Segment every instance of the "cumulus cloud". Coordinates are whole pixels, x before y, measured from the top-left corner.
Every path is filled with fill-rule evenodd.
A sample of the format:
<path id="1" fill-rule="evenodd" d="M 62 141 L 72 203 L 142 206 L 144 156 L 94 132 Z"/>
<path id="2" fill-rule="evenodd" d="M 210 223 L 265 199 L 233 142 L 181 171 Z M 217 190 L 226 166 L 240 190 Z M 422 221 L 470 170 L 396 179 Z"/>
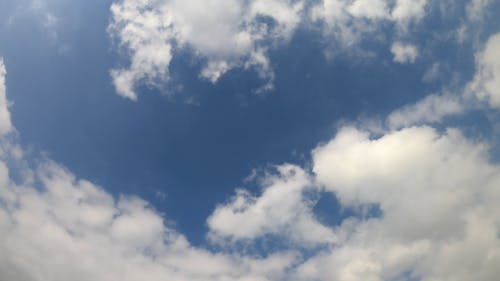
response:
<path id="1" fill-rule="evenodd" d="M 200 71 L 200 76 L 214 83 L 225 73 L 234 67 L 243 67 L 255 69 L 261 77 L 267 81 L 262 90 L 271 89 L 273 82 L 273 73 L 267 57 L 267 50 L 276 44 L 289 39 L 299 22 L 303 5 L 302 1 L 286 0 L 275 0 L 269 1 L 259 0 L 247 1 L 225 0 L 193 1 L 176 0 L 152 1 L 125 0 L 114 3 L 111 7 L 112 19 L 109 31 L 130 54 L 131 62 L 129 67 L 114 69 L 111 73 L 117 93 L 133 100 L 137 98 L 135 87 L 141 80 L 151 84 L 168 80 L 170 63 L 177 49 L 187 48 L 202 60 L 206 61 L 205 67 Z"/>
<path id="2" fill-rule="evenodd" d="M 314 170 L 318 181 L 327 189 L 335 193 L 344 206 L 355 206 L 367 204 L 377 204 L 383 215 L 377 219 L 345 221 L 338 231 L 348 233 L 338 246 L 309 260 L 299 267 L 297 274 L 305 280 L 491 280 L 500 273 L 496 265 L 500 260 L 500 241 L 498 237 L 500 230 L 500 210 L 496 202 L 499 198 L 500 170 L 498 165 L 490 163 L 488 159 L 487 145 L 466 139 L 458 130 L 450 129 L 442 133 L 426 126 L 409 128 L 387 134 L 377 139 L 372 139 L 369 133 L 352 128 L 342 128 L 333 140 L 313 151 Z"/>
<path id="3" fill-rule="evenodd" d="M 314 201 L 306 197 L 303 193 L 318 191 L 312 184 L 309 174 L 300 167 L 287 164 L 279 166 L 277 175 L 269 175 L 263 179 L 264 189 L 260 197 L 251 196 L 248 191 L 240 190 L 228 204 L 218 206 L 207 221 L 213 239 L 246 240 L 259 238 L 265 234 L 272 234 L 278 236 L 286 236 L 280 238 L 289 238 L 293 241 L 308 246 L 312 246 L 323 243 L 332 243 L 335 239 L 332 230 L 319 223 L 314 217 L 312 210 Z"/>
<path id="4" fill-rule="evenodd" d="M 415 62 L 415 61 L 418 56 L 418 51 L 417 47 L 411 44 L 405 44 L 400 42 L 396 42 L 392 44 L 391 48 L 391 52 L 394 56 L 393 60 L 396 62 L 403 64 L 407 63 L 411 63 Z"/>

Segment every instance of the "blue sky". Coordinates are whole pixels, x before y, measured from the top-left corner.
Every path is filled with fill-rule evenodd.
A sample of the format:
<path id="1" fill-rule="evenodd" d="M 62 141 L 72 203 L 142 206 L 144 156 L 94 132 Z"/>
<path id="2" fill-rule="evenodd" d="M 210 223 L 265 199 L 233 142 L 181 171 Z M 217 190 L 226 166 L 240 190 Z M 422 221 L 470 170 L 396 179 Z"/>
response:
<path id="1" fill-rule="evenodd" d="M 500 36 L 499 2 L 486 0 L 460 1 L 392 0 L 263 0 L 242 1 L 118 0 L 114 1 L 0 0 L 0 54 L 6 74 L 0 102 L 1 163 L 0 226 L 1 250 L 0 280 L 65 280 L 65 276 L 78 276 L 79 280 L 407 280 L 491 280 L 500 273 L 494 264 L 500 260 L 500 210 L 494 200 L 500 199 L 500 169 L 498 165 L 498 110 L 500 106 Z M 41 261 L 47 255 L 61 257 L 56 263 Z M 478 261 L 460 260 L 454 256 L 474 256 Z M 94 266 L 107 261 L 108 272 Z M 126 273 L 115 269 L 129 267 Z"/>

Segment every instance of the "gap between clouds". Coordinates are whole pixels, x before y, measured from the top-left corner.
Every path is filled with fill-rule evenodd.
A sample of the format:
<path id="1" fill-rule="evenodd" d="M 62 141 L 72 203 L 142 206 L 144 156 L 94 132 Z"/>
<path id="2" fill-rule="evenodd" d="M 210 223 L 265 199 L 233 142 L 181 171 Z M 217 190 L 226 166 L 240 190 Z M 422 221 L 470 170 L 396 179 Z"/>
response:
<path id="1" fill-rule="evenodd" d="M 489 160 L 488 143 L 465 138 L 456 128 L 441 132 L 424 125 L 395 129 L 375 138 L 368 131 L 351 127 L 342 127 L 333 139 L 312 150 L 312 170 L 289 164 L 278 165 L 274 173 L 265 174 L 261 179 L 262 195 L 253 195 L 241 188 L 229 202 L 218 205 L 207 220 L 210 240 L 220 246 L 215 251 L 192 246 L 183 235 L 164 223 L 164 217 L 142 200 L 133 196 L 114 198 L 102 188 L 77 177 L 60 165 L 45 158 L 34 168 L 26 166 L 11 123 L 5 91 L 5 66 L 0 62 L 0 157 L 0 276 L 2 280 L 132 280 L 371 280 L 464 280 L 492 281 L 500 274 L 500 206 L 500 166 Z M 495 108 L 494 97 L 499 94 L 495 87 L 500 73 L 496 53 L 499 35 L 491 37 L 477 57 L 477 73 L 470 85 L 474 97 Z M 326 226 L 317 220 L 313 213 L 314 200 L 307 196 L 311 192 L 333 192 L 344 208 L 362 209 L 366 206 L 377 205 L 381 212 L 380 216 L 365 218 L 355 216 L 344 219 L 338 226 Z M 286 247 L 263 255 L 253 255 L 233 245 L 240 240 L 249 245 L 267 235 L 275 236 L 285 241 Z M 424 123 L 430 121 L 420 115 L 412 114 L 414 119 Z M 13 180 L 12 174 L 22 174 L 21 180 Z M 316 249 L 306 256 L 303 249 Z M 432 111 L 436 101 L 427 101 Z"/>

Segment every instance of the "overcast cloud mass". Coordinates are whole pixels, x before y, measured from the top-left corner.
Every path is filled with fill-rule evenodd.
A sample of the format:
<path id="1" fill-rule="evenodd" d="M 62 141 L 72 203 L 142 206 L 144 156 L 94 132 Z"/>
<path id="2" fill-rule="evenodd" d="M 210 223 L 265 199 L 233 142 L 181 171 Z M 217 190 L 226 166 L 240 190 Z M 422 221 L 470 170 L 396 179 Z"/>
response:
<path id="1" fill-rule="evenodd" d="M 0 87 L 0 281 L 135 280 L 354 281 L 496 281 L 500 273 L 500 181 L 498 111 L 500 107 L 500 21 L 491 20 L 500 12 L 500 5 L 494 1 L 358 0 L 114 0 L 105 4 L 85 3 L 76 4 L 84 14 L 86 5 L 103 18 L 91 26 L 104 42 L 103 49 L 78 39 L 93 19 L 78 16 L 79 12 L 57 0 L 18 1 L 0 0 Z M 228 190 L 201 180 L 188 187 L 155 182 L 155 173 L 168 174 L 174 183 L 177 170 L 155 158 L 143 160 L 133 151 L 142 147 L 181 166 L 188 162 L 187 178 L 195 178 L 208 173 L 219 179 L 230 178 L 228 167 L 241 160 L 245 176 Z M 129 165 L 148 172 L 137 190 L 145 190 L 154 183 L 160 186 L 153 195 L 106 183 L 123 183 L 110 169 Z M 37 60 L 26 63 L 16 51 L 26 37 L 43 43 Z M 205 219 L 200 227 L 174 220 L 177 213 L 197 213 Z M 27 123 L 47 125 L 38 129 L 59 148 L 43 148 L 46 138 L 24 129 Z M 22 86 L 39 81 L 57 81 L 50 95 L 45 95 L 42 88 Z M 180 138 L 179 155 L 170 151 L 161 133 Z M 222 143 L 218 159 L 202 149 L 210 142 Z M 96 152 L 110 138 L 116 158 Z M 177 110 L 184 112 L 166 124 L 160 112 Z M 190 129 L 208 131 L 208 138 L 188 139 Z M 279 157 L 288 142 L 296 142 L 286 162 Z M 301 127 L 320 122 L 322 134 L 313 134 Z M 89 160 L 85 151 L 92 151 L 107 165 Z M 88 84 L 86 76 L 103 78 L 104 84 Z M 195 112 L 209 125 L 196 126 Z M 80 142 L 71 143 L 70 132 L 74 129 Z M 82 122 L 92 116 L 106 116 L 95 122 Z M 76 78 L 64 79 L 64 71 L 74 72 Z M 288 85 L 305 85 L 295 94 Z M 219 102 L 237 95 L 238 103 Z M 240 117 L 251 109 L 256 111 L 252 118 Z M 249 135 L 234 136 L 241 126 Z M 237 146 L 249 137 L 253 145 Z M 30 90 L 45 99 L 29 98 Z M 59 64 L 60 60 L 71 62 L 68 69 Z M 251 154 L 266 156 L 260 163 Z M 96 68 L 83 68 L 84 60 Z"/>

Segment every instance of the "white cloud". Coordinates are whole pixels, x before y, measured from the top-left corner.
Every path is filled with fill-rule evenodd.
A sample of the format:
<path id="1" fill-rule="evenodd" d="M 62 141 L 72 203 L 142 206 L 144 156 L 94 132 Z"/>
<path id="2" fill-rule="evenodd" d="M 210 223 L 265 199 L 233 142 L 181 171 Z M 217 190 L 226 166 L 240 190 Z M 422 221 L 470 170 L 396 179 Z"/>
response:
<path id="1" fill-rule="evenodd" d="M 425 16 L 425 9 L 427 4 L 427 0 L 397 0 L 391 14 L 392 18 L 403 28 L 407 28 L 407 25 L 413 22 L 419 21 L 421 19 Z"/>
<path id="2" fill-rule="evenodd" d="M 469 84 L 468 93 L 469 95 L 473 95 L 478 99 L 487 103 L 492 107 L 498 109 L 500 108 L 500 33 L 497 33 L 489 38 L 483 50 L 476 54 L 476 73 L 473 81 Z"/>
<path id="3" fill-rule="evenodd" d="M 356 0 L 349 5 L 347 9 L 350 14 L 356 17 L 365 17 L 371 19 L 382 19 L 388 17 L 388 12 L 387 1 L 383 0 Z"/>
<path id="4" fill-rule="evenodd" d="M 368 204 L 378 204 L 383 216 L 366 220 L 348 220 L 338 229 L 338 233 L 346 233 L 345 239 L 335 247 L 305 262 L 297 271 L 302 280 L 339 280 L 343 281 L 358 280 L 478 280 L 485 281 L 494 280 L 500 273 L 497 265 L 500 260 L 500 209 L 496 203 L 500 197 L 500 166 L 490 163 L 486 145 L 468 140 L 456 130 L 450 129 L 441 134 L 429 127 L 414 127 L 391 133 L 377 139 L 371 139 L 369 133 L 350 128 L 343 128 L 332 141 L 317 148 L 313 153 L 314 171 L 319 182 L 336 194 L 344 206 L 358 206 Z"/>
<path id="5" fill-rule="evenodd" d="M 305 246 L 313 246 L 319 243 L 332 243 L 335 239 L 332 230 L 320 224 L 314 217 L 312 213 L 313 201 L 303 196 L 306 191 L 315 192 L 319 191 L 313 187 L 308 173 L 299 167 L 291 165 L 284 165 L 277 167 L 278 175 L 269 175 L 263 180 L 264 188 L 261 197 L 255 197 L 244 190 L 239 190 L 229 204 L 218 206 L 207 221 L 211 231 L 211 237 L 216 240 L 227 238 L 232 241 L 239 240 L 249 240 L 258 238 L 268 234 L 287 237 Z"/>
<path id="6" fill-rule="evenodd" d="M 465 106 L 463 102 L 460 98 L 460 96 L 455 96 L 451 94 L 432 94 L 434 95 L 429 95 L 412 105 L 405 106 L 394 111 L 387 117 L 388 126 L 393 129 L 406 127 L 418 124 L 426 124 L 439 122 L 445 117 L 459 114 L 465 111 Z"/>
<path id="7" fill-rule="evenodd" d="M 391 47 L 391 51 L 394 57 L 394 61 L 402 64 L 415 62 L 415 61 L 418 56 L 418 50 L 416 46 L 410 44 L 406 44 L 399 42 L 394 42 Z"/>
<path id="8" fill-rule="evenodd" d="M 113 18 L 109 31 L 130 54 L 131 62 L 129 67 L 116 69 L 111 72 L 117 93 L 133 100 L 138 97 L 134 89 L 140 80 L 152 84 L 168 80 L 170 63 L 177 49 L 189 49 L 201 59 L 207 62 L 200 75 L 214 83 L 230 69 L 243 66 L 256 69 L 261 77 L 267 81 L 263 89 L 270 88 L 274 76 L 267 57 L 267 49 L 290 38 L 300 20 L 302 2 L 290 0 L 274 0 L 270 1 L 256 0 L 245 2 L 233 0 L 184 1 L 176 0 L 152 1 L 124 0 L 113 4 L 111 8 Z M 273 24 L 268 24 L 261 20 L 262 16 L 272 20 Z"/>

